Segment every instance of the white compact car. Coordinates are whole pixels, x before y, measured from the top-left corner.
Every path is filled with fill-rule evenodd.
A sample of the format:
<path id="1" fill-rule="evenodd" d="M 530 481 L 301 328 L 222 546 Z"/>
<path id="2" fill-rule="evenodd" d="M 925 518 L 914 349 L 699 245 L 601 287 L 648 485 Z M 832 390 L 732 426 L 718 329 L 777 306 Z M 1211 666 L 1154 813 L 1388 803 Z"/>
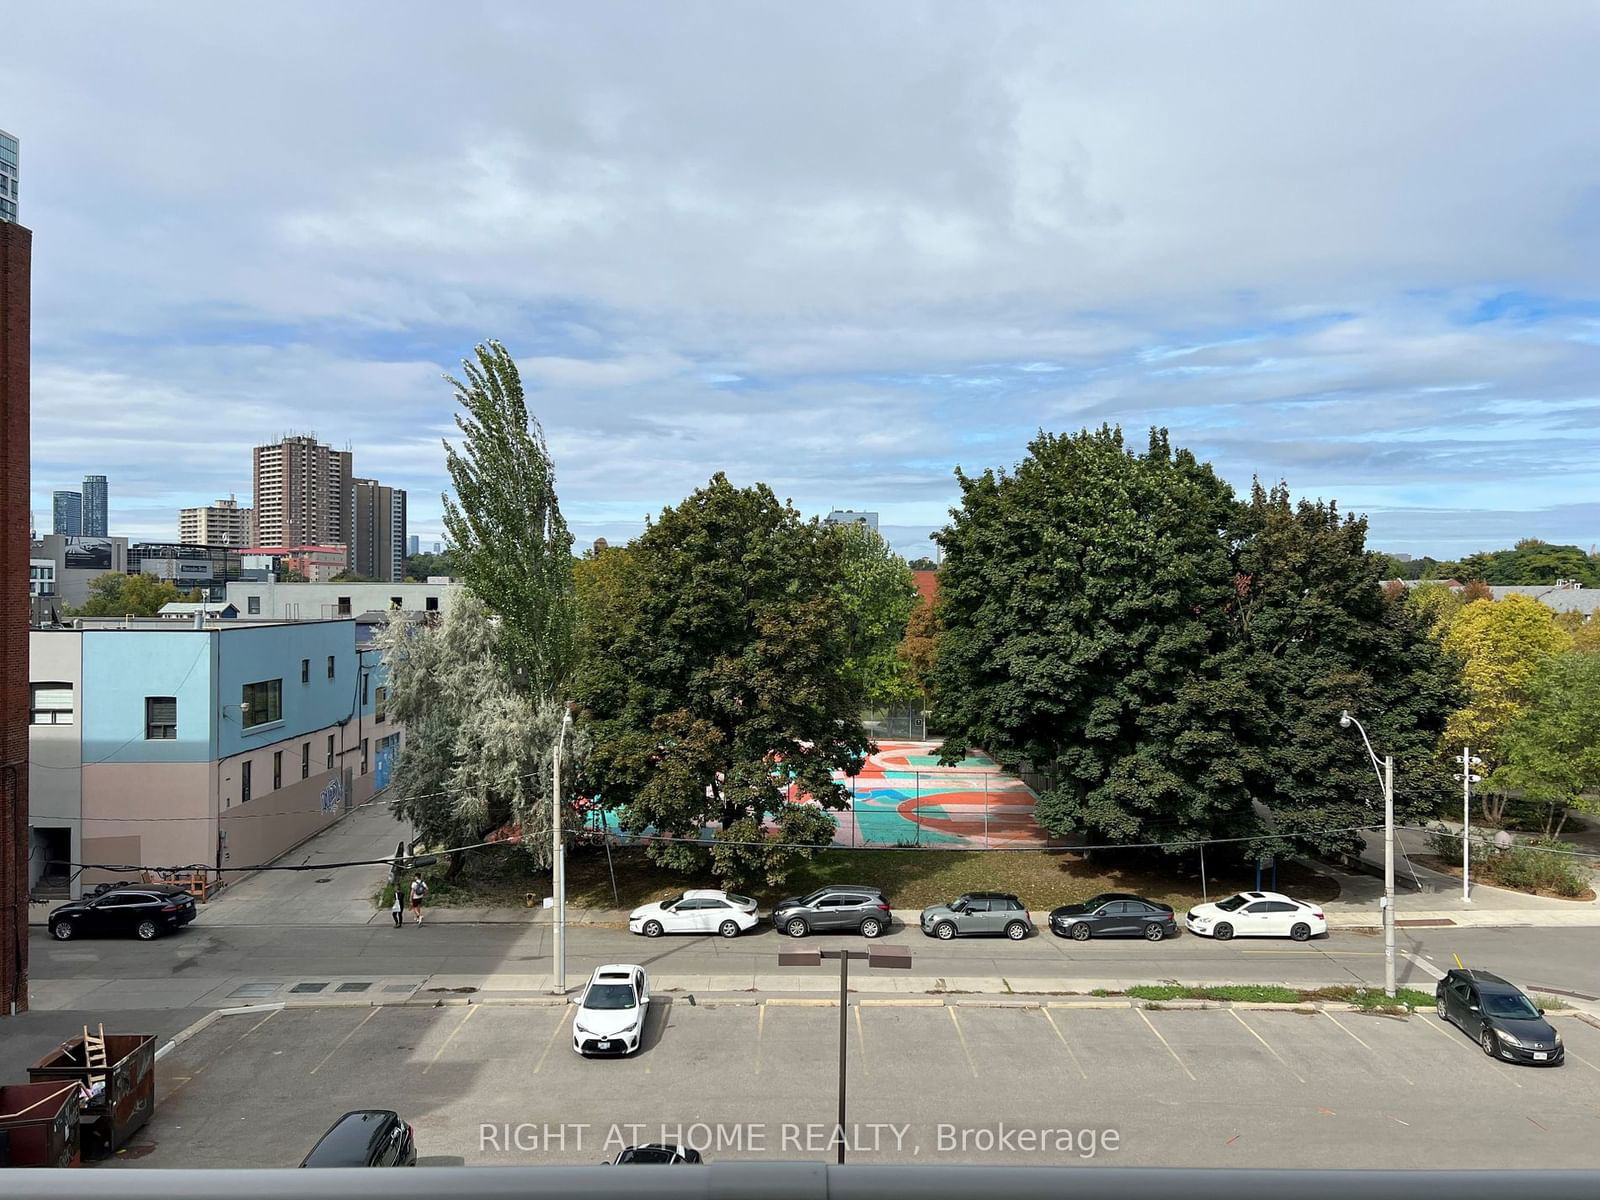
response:
<path id="1" fill-rule="evenodd" d="M 639 965 L 617 964 L 597 967 L 579 998 L 573 1021 L 573 1049 L 582 1056 L 597 1054 L 628 1055 L 639 1049 L 649 1006 L 648 982 L 645 970 Z"/>
<path id="2" fill-rule="evenodd" d="M 1328 932 L 1326 918 L 1320 907 L 1297 901 L 1280 893 L 1251 891 L 1239 893 L 1218 902 L 1199 905 L 1189 910 L 1186 916 L 1186 926 L 1190 933 L 1225 940 L 1238 936 L 1287 937 L 1299 942 Z"/>
<path id="3" fill-rule="evenodd" d="M 759 923 L 754 899 L 717 890 L 689 890 L 672 899 L 639 907 L 629 914 L 629 930 L 648 937 L 656 937 L 666 933 L 714 933 L 730 938 L 754 927 Z"/>

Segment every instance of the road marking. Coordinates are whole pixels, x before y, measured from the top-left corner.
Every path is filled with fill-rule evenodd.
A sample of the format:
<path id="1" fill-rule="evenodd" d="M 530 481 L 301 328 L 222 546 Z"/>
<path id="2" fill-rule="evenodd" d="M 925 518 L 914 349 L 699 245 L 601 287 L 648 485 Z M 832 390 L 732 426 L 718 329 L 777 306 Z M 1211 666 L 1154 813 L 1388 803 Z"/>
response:
<path id="1" fill-rule="evenodd" d="M 570 1005 L 554 1029 L 532 1072 L 538 1073 L 555 1043 L 562 1032 L 572 1014 Z"/>
<path id="2" fill-rule="evenodd" d="M 1446 973 L 1429 962 L 1408 951 L 1402 950 L 1398 954 L 1423 971 L 1436 981 L 1444 979 Z"/>
<path id="3" fill-rule="evenodd" d="M 1059 1027 L 1056 1024 L 1049 1010 L 1041 1007 L 1039 1010 L 1050 1025 L 1082 1077 L 1086 1080 L 1088 1079 L 1087 1073 Z"/>
<path id="4" fill-rule="evenodd" d="M 1193 1081 L 1197 1081 L 1195 1076 L 1175 1050 L 1149 1019 L 1142 1008 L 1136 1008 L 1135 1011 L 1166 1048 L 1187 1076 Z"/>
<path id="5" fill-rule="evenodd" d="M 965 1059 L 974 1078 L 979 1077 L 976 1068 L 954 1007 L 947 1007 L 946 1010 L 949 1014 L 958 1036 Z"/>
<path id="6" fill-rule="evenodd" d="M 1314 948 L 1305 950 L 1253 948 L 1243 948 L 1236 952 L 1243 954 L 1257 954 L 1301 957 L 1314 955 L 1325 957 L 1383 957 L 1383 951 L 1330 951 Z"/>
<path id="7" fill-rule="evenodd" d="M 331 1058 L 340 1049 L 369 1021 L 381 1010 L 374 1006 L 360 1022 L 344 1035 L 316 1066 L 312 1068 L 309 1074 L 314 1076 Z"/>
<path id="8" fill-rule="evenodd" d="M 450 1043 L 481 1006 L 477 1005 L 468 1006 L 466 1013 L 461 1020 L 444 1040 L 433 1057 L 423 1069 L 423 1074 L 427 1073 L 440 1058 Z"/>
<path id="9" fill-rule="evenodd" d="M 1596 1071 L 1600 1071 L 1600 1066 L 1579 1055 L 1572 1051 L 1569 1046 L 1566 1050 L 1566 1057 L 1578 1059 L 1576 1060 Z"/>
<path id="10" fill-rule="evenodd" d="M 758 1018 L 757 1037 L 754 1062 L 754 1074 L 759 1076 L 761 1071 L 761 1061 L 764 1027 L 764 1018 L 766 1010 L 766 1005 L 760 1005 L 758 1009 Z"/>
<path id="11" fill-rule="evenodd" d="M 1229 1009 L 1229 1011 L 1241 1025 L 1267 1049 L 1271 1055 L 1303 1084 L 1307 1081 L 1255 1030 L 1242 1018 L 1236 1010 Z"/>
<path id="12" fill-rule="evenodd" d="M 862 1076 L 869 1075 L 868 1068 L 862 1014 L 860 1006 L 855 1006 L 854 1013 L 857 1030 Z"/>
<path id="13" fill-rule="evenodd" d="M 1417 1015 L 1423 1024 L 1433 1029 L 1452 1043 L 1456 1044 L 1455 1035 L 1449 1030 L 1436 1023 L 1428 1014 L 1418 1013 Z M 1524 1086 L 1508 1075 L 1505 1081 L 1520 1089 Z M 1481 1048 L 1475 1039 L 1470 1039 L 1468 1043 L 1473 1045 L 1475 1049 L 1481 1052 Z M 1497 1055 L 1494 1061 L 1498 1064 L 1499 1060 Z"/>
<path id="14" fill-rule="evenodd" d="M 1368 1050 L 1381 1058 L 1386 1057 L 1381 1055 L 1369 1044 L 1362 1039 L 1352 1030 L 1347 1027 L 1329 1012 L 1324 1012 L 1320 1015 L 1326 1018 Z M 1415 1086 L 1415 1082 L 1402 1072 L 1396 1071 L 1400 1078 L 1410 1086 Z M 1386 1062 L 1391 1060 L 1385 1059 Z"/>

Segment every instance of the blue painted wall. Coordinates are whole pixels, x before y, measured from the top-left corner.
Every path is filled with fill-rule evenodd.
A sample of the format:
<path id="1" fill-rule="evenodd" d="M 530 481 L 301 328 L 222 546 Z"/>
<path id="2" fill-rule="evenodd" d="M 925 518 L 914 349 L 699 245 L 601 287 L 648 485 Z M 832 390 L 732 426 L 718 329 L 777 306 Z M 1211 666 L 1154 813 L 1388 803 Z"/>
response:
<path id="1" fill-rule="evenodd" d="M 212 632 L 188 630 L 133 630 L 83 631 L 81 711 L 83 762 L 175 763 L 208 761 L 215 757 L 212 724 Z M 177 739 L 152 741 L 145 738 L 145 697 L 174 696 L 177 700 Z"/>
<path id="2" fill-rule="evenodd" d="M 217 695 L 222 718 L 218 724 L 218 757 L 224 758 L 288 738 L 298 737 L 353 717 L 357 710 L 359 679 L 353 620 L 238 627 L 215 633 L 220 640 Z M 240 709 L 244 684 L 281 678 L 283 720 L 243 730 Z M 301 659 L 309 659 L 309 682 L 301 684 Z M 335 658 L 335 678 L 328 679 L 327 657 Z"/>

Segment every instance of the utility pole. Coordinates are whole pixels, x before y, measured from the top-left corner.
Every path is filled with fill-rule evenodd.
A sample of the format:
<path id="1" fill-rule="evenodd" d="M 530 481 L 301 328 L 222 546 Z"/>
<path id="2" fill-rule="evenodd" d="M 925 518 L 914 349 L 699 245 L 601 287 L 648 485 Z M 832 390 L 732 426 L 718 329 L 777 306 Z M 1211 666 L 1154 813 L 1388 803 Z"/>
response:
<path id="1" fill-rule="evenodd" d="M 562 751 L 566 734 L 572 723 L 570 708 L 563 706 L 563 714 L 553 753 L 552 822 L 552 878 L 554 897 L 554 954 L 553 958 L 554 992 L 565 996 L 565 937 L 564 918 L 565 896 L 564 845 L 562 833 L 561 776 Z"/>
<path id="2" fill-rule="evenodd" d="M 1481 758 L 1470 755 L 1470 747 L 1464 747 L 1460 760 L 1462 771 L 1455 777 L 1463 783 L 1462 873 L 1462 898 L 1465 903 L 1470 903 L 1470 847 L 1471 785 L 1482 781 L 1482 777 L 1473 772 L 1473 768 L 1481 764 Z"/>
<path id="3" fill-rule="evenodd" d="M 1384 759 L 1385 877 L 1384 928 L 1385 992 L 1390 998 L 1396 995 L 1394 880 L 1394 862 L 1393 755 L 1386 755 Z"/>

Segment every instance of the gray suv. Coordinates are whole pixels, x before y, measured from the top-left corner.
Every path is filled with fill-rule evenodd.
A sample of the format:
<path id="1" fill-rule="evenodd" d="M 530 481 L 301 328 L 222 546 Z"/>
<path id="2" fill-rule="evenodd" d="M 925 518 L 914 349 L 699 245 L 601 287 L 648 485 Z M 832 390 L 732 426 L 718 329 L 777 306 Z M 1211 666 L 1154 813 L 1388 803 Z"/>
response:
<path id="1" fill-rule="evenodd" d="M 1012 940 L 1022 940 L 1034 929 L 1023 903 L 1014 895 L 1001 893 L 982 892 L 966 894 L 949 904 L 933 906 L 922 911 L 920 922 L 923 934 L 945 940 L 958 936 L 993 934 L 1002 934 Z"/>
<path id="2" fill-rule="evenodd" d="M 869 938 L 875 938 L 890 929 L 891 915 L 889 901 L 879 888 L 862 885 L 827 885 L 804 897 L 782 900 L 774 907 L 772 918 L 774 927 L 792 937 L 802 937 L 812 932 L 856 931 Z"/>

